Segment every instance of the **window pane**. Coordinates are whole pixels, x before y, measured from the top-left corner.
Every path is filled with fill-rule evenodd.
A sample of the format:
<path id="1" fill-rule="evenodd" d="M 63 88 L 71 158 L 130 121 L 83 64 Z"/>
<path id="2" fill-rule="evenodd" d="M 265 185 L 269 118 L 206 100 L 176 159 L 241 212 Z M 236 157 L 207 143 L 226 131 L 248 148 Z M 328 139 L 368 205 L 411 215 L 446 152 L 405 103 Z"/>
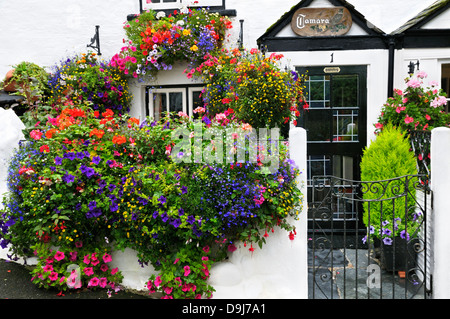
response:
<path id="1" fill-rule="evenodd" d="M 358 110 L 334 110 L 333 113 L 333 141 L 358 141 Z"/>
<path id="2" fill-rule="evenodd" d="M 192 110 L 194 110 L 198 107 L 203 107 L 203 101 L 201 97 L 201 92 L 200 90 L 198 91 L 193 91 L 192 94 Z M 197 119 L 199 117 L 198 114 L 199 113 L 193 113 L 192 115 L 194 119 Z"/>
<path id="3" fill-rule="evenodd" d="M 358 107 L 358 75 L 334 75 L 332 82 L 332 96 L 331 100 L 333 108 L 342 107 Z"/>
<path id="4" fill-rule="evenodd" d="M 183 111 L 183 105 L 182 101 L 183 95 L 181 92 L 177 92 L 175 93 L 169 93 L 169 112 L 174 112 L 179 113 L 177 112 Z"/>
<path id="5" fill-rule="evenodd" d="M 330 106 L 330 76 L 310 76 L 308 79 L 306 84 L 307 90 L 306 94 L 307 94 L 308 103 L 311 108 L 326 108 Z"/>
<path id="6" fill-rule="evenodd" d="M 310 109 L 303 113 L 305 126 L 304 127 L 307 131 L 309 141 L 330 141 L 330 137 L 331 127 L 330 118 L 331 114 L 330 110 L 318 109 Z"/>
<path id="7" fill-rule="evenodd" d="M 167 111 L 167 100 L 166 93 L 154 93 L 153 96 L 153 116 L 156 121 L 160 120 L 161 116 L 162 113 Z"/>

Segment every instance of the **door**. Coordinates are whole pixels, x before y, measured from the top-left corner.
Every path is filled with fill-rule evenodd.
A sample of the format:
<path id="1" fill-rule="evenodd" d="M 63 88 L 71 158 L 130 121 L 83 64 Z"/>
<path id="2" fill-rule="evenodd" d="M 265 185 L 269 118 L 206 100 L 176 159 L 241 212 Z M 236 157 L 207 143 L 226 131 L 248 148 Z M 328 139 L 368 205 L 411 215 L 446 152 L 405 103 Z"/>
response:
<path id="1" fill-rule="evenodd" d="M 366 144 L 366 119 L 367 91 L 366 87 L 367 77 L 367 66 L 334 66 L 332 67 L 297 67 L 298 73 L 306 75 L 306 98 L 309 108 L 301 111 L 300 117 L 297 121 L 297 125 L 306 129 L 307 133 L 307 165 L 308 187 L 308 201 L 312 198 L 312 183 L 313 176 L 330 175 L 350 180 L 360 180 L 360 161 L 363 149 Z M 352 221 L 359 221 L 357 208 L 344 208 L 334 212 L 334 231 L 341 226 L 335 222 L 341 220 Z M 325 221 L 323 227 L 328 227 Z"/>

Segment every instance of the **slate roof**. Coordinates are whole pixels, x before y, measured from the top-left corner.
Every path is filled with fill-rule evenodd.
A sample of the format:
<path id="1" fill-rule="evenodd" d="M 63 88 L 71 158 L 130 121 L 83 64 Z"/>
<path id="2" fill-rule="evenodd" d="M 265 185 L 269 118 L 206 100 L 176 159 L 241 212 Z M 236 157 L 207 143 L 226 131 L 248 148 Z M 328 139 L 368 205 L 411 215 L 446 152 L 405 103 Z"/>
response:
<path id="1" fill-rule="evenodd" d="M 444 11 L 450 8 L 450 0 L 439 0 L 434 3 L 430 6 L 419 13 L 414 17 L 398 28 L 391 33 L 393 35 L 397 34 L 401 34 L 411 29 L 417 29 L 425 24 Z"/>

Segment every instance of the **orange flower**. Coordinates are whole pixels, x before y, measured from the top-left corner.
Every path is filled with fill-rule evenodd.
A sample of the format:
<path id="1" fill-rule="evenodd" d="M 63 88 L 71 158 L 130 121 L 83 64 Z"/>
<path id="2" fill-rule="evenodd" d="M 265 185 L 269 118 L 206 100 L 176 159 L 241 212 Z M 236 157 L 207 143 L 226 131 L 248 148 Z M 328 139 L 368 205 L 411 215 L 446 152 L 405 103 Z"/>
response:
<path id="1" fill-rule="evenodd" d="M 107 109 L 106 111 L 102 113 L 102 116 L 106 118 L 111 117 L 115 116 L 114 115 L 114 113 L 111 109 Z"/>
<path id="2" fill-rule="evenodd" d="M 54 134 L 58 132 L 56 129 L 52 129 L 48 130 L 45 134 L 46 138 L 50 139 L 52 138 Z"/>
<path id="3" fill-rule="evenodd" d="M 139 121 L 140 123 L 139 119 L 133 117 L 129 119 L 128 122 L 128 123 L 132 124 L 130 123 L 136 123 L 134 124 L 139 125 Z"/>
<path id="4" fill-rule="evenodd" d="M 112 141 L 114 144 L 118 144 L 119 145 L 125 143 L 126 143 L 126 139 L 125 137 L 120 135 L 117 135 L 113 137 Z"/>
<path id="5" fill-rule="evenodd" d="M 90 137 L 94 135 L 99 139 L 101 139 L 105 132 L 103 130 L 99 130 L 96 128 L 94 128 L 90 133 Z"/>

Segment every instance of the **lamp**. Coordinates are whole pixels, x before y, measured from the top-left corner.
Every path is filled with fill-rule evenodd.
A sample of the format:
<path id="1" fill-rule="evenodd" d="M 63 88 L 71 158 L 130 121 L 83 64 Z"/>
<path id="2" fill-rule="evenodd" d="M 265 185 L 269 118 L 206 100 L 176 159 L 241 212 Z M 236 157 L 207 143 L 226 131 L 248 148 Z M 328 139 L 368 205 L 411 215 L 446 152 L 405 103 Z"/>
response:
<path id="1" fill-rule="evenodd" d="M 243 45 L 243 26 L 244 20 L 240 19 L 242 20 L 238 20 L 240 21 L 240 30 L 238 42 L 240 52 L 241 50 L 242 52 L 244 48 Z"/>
<path id="2" fill-rule="evenodd" d="M 418 59 L 416 63 L 413 63 L 411 60 L 408 66 L 409 70 L 409 73 L 411 77 L 413 75 L 415 70 L 415 66 L 417 66 L 417 70 L 419 70 L 419 61 Z"/>
<path id="3" fill-rule="evenodd" d="M 90 47 L 96 50 L 98 55 L 101 55 L 100 48 L 99 30 L 99 25 L 96 25 L 96 29 L 95 34 L 91 39 L 91 43 L 86 46 L 89 47 Z M 95 46 L 94 44 L 95 42 Z"/>

